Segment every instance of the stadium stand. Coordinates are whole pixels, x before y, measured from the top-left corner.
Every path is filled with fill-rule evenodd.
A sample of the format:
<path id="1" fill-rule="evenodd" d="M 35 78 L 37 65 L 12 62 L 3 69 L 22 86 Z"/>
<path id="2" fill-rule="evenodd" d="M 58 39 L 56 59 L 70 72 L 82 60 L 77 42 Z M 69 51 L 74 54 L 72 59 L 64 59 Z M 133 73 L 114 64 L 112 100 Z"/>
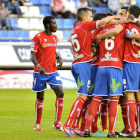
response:
<path id="1" fill-rule="evenodd" d="M 22 17 L 18 17 L 18 15 L 10 15 L 11 19 L 11 23 L 13 31 L 8 31 L 3 28 L 4 29 L 0 31 L 0 40 L 4 41 L 4 39 L 7 41 L 17 41 L 17 40 L 22 41 L 31 41 L 35 34 L 43 30 L 44 28 L 42 21 L 44 16 L 52 16 L 52 12 L 50 6 L 51 0 L 26 0 L 26 4 L 25 2 L 23 6 L 20 6 L 21 12 L 23 13 Z M 59 41 L 70 41 L 70 36 L 71 30 L 75 24 L 75 20 L 76 22 L 74 15 L 71 15 L 69 19 L 64 19 L 63 20 L 62 15 L 58 15 L 58 18 L 55 20 L 57 20 L 58 30 L 55 34 L 57 35 Z M 109 8 L 107 8 L 107 4 L 102 4 L 102 7 L 89 7 L 89 8 L 93 10 L 93 8 L 97 11 L 94 12 L 102 12 L 100 13 L 106 12 L 110 12 Z M 73 0 L 75 3 L 79 0 Z M 16 37 L 18 39 L 16 40 L 15 39 Z M 94 3 L 93 6 L 95 6 Z M 10 39 L 13 38 L 15 38 L 14 39 Z"/>

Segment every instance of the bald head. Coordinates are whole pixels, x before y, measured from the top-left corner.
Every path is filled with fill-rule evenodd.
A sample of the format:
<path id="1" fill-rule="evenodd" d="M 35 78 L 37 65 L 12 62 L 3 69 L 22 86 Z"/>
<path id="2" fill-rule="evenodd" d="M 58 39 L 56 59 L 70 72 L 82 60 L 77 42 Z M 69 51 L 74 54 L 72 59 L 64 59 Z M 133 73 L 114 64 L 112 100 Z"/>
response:
<path id="1" fill-rule="evenodd" d="M 79 22 L 82 22 L 84 17 L 87 17 L 89 14 L 90 12 L 92 15 L 92 11 L 89 9 L 85 7 L 83 8 L 79 8 L 77 12 L 77 18 Z"/>

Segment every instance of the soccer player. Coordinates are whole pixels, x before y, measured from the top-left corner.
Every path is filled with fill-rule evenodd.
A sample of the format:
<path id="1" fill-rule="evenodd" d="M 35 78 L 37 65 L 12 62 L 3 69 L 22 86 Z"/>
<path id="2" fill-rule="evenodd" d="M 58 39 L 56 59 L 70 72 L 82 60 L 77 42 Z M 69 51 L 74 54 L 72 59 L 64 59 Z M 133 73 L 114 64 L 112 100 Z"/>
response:
<path id="1" fill-rule="evenodd" d="M 56 63 L 56 59 L 58 64 L 61 68 L 62 64 L 62 59 L 56 52 L 56 48 L 58 39 L 57 38 L 53 33 L 54 32 L 56 32 L 57 28 L 56 20 L 54 17 L 50 16 L 46 16 L 43 20 L 43 23 L 45 30 L 35 35 L 32 41 L 31 50 L 31 61 L 33 62 L 34 66 L 33 81 L 33 85 L 32 90 L 37 93 L 37 97 L 35 105 L 36 115 L 36 121 L 34 126 L 34 130 L 38 131 L 42 131 L 41 125 L 41 121 L 43 108 L 44 95 L 44 91 L 47 87 L 47 83 L 49 84 L 54 91 L 56 95 L 56 103 L 55 101 L 56 112 L 55 121 L 53 125 L 53 128 L 57 129 L 62 130 L 62 126 L 60 121 L 63 108 L 63 98 L 64 94 L 62 86 L 62 84 L 59 73 L 57 72 Z"/>
<path id="2" fill-rule="evenodd" d="M 94 29 L 95 29 L 101 25 L 108 23 L 111 19 L 118 18 L 120 17 L 116 16 L 111 16 L 98 21 L 91 21 L 93 20 L 92 16 L 92 12 L 90 9 L 86 8 L 79 8 L 77 12 L 77 16 L 78 22 L 71 32 L 71 40 L 73 51 L 74 61 L 73 61 L 71 70 L 77 84 L 78 90 L 77 88 L 77 93 L 79 94 L 77 98 L 73 104 L 68 118 L 63 127 L 64 132 L 70 137 L 75 137 L 72 133 L 71 129 L 71 125 L 77 116 L 83 105 L 88 96 L 93 96 L 88 93 L 90 87 L 91 79 L 91 73 L 90 62 L 92 61 L 91 50 L 92 39 L 91 35 L 91 31 Z"/>
<path id="3" fill-rule="evenodd" d="M 139 110 L 139 85 L 140 87 L 139 78 L 140 78 L 139 75 L 139 66 L 140 60 L 138 56 L 139 56 L 139 44 L 133 37 L 137 36 L 139 39 L 139 35 L 129 34 L 128 37 L 133 40 L 126 40 L 126 44 L 124 56 L 124 75 L 123 73 L 124 80 L 123 80 L 125 96 L 126 97 L 126 101 L 127 115 L 129 123 L 129 128 L 130 126 L 129 132 L 127 135 L 123 135 L 121 136 L 128 137 L 136 137 L 137 135 L 135 127 L 135 114 L 136 110 L 135 107 L 135 103 L 134 92 L 138 92 L 136 94 L 136 99 L 138 103 L 138 112 Z M 138 24 L 136 25 L 140 25 L 138 20 L 140 8 L 136 5 L 131 5 L 128 10 L 129 14 L 133 14 L 136 18 L 133 20 Z M 122 31 L 122 28 L 118 27 L 120 26 L 115 26 L 117 27 L 113 29 L 103 35 L 99 36 L 100 39 L 102 39 L 106 37 L 110 37 L 117 34 Z M 140 33 L 140 29 L 134 24 L 130 23 L 126 25 L 126 28 L 133 32 L 134 33 L 138 34 Z M 138 129 L 138 136 L 140 132 Z M 139 122 L 138 123 L 138 128 L 139 126 Z M 137 119 L 139 120 L 139 118 Z"/>
<path id="4" fill-rule="evenodd" d="M 94 93 L 95 96 L 94 96 L 92 101 L 89 107 L 87 118 L 86 131 L 85 129 L 84 136 L 86 137 L 90 137 L 90 126 L 94 117 L 95 117 L 97 109 L 102 99 L 102 97 L 107 96 L 109 96 L 109 130 L 108 137 L 117 137 L 117 136 L 114 129 L 117 115 L 117 109 L 119 98 L 119 96 L 122 96 L 123 80 L 123 70 L 122 72 L 123 66 L 123 54 L 124 50 L 125 30 L 125 24 L 120 24 L 117 26 L 121 26 L 122 30 L 123 29 L 121 33 L 115 36 L 113 36 L 110 38 L 106 38 L 100 42 L 99 46 L 100 48 L 97 74 L 96 75 Z M 115 24 L 111 26 L 106 27 L 99 33 L 101 34 L 105 33 L 114 28 L 115 28 Z M 119 44 L 117 43 L 120 42 Z M 94 110 L 93 108 L 94 106 Z"/>

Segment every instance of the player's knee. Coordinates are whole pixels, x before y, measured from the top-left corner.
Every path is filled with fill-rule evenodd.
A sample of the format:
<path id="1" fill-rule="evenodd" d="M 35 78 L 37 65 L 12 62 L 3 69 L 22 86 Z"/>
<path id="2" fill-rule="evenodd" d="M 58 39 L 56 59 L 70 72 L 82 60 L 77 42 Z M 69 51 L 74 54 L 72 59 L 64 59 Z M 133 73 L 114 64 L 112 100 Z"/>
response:
<path id="1" fill-rule="evenodd" d="M 64 92 L 63 91 L 60 91 L 57 93 L 57 97 L 63 97 L 64 96 Z"/>
<path id="2" fill-rule="evenodd" d="M 44 100 L 44 92 L 38 92 L 37 95 L 37 99 L 42 100 Z"/>

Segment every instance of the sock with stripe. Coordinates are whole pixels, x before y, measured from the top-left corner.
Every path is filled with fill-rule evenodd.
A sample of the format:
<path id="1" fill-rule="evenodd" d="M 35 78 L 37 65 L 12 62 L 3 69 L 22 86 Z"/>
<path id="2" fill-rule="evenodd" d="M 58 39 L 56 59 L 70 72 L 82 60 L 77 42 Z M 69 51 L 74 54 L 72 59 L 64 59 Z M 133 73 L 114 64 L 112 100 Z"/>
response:
<path id="1" fill-rule="evenodd" d="M 88 109 L 91 102 L 92 101 L 87 100 L 86 101 L 82 109 L 83 115 L 82 113 L 81 120 L 81 124 L 80 129 L 81 131 L 85 131 L 86 120 L 87 116 Z"/>
<path id="2" fill-rule="evenodd" d="M 36 120 L 35 124 L 41 124 L 42 113 L 43 109 L 43 101 L 45 100 L 41 100 L 37 99 L 35 103 L 36 116 Z"/>
<path id="3" fill-rule="evenodd" d="M 92 133 L 96 133 L 98 131 L 97 122 L 100 112 L 99 113 L 99 108 L 98 106 L 98 110 L 97 110 L 95 118 L 93 120 L 91 127 L 91 131 Z"/>
<path id="4" fill-rule="evenodd" d="M 140 101 L 138 101 L 137 104 L 137 110 L 138 122 L 138 133 L 140 133 Z"/>
<path id="5" fill-rule="evenodd" d="M 122 104 L 124 105 L 121 105 L 121 109 L 122 117 L 124 125 L 124 130 L 129 131 L 129 126 L 128 121 L 126 108 L 126 104 Z"/>
<path id="6" fill-rule="evenodd" d="M 134 100 L 130 100 L 126 102 L 127 112 L 128 122 L 130 127 L 129 131 L 132 132 L 136 131 L 135 126 L 135 111 L 136 113 L 135 106 L 135 101 Z"/>
<path id="7" fill-rule="evenodd" d="M 61 118 L 63 107 L 63 99 L 65 98 L 61 97 L 56 97 L 55 108 L 56 106 L 56 111 L 55 122 L 59 122 Z"/>
<path id="8" fill-rule="evenodd" d="M 137 107 L 138 109 L 137 102 L 135 100 L 135 111 L 136 109 L 135 116 L 135 120 L 137 127 L 138 125 L 138 111 Z"/>
<path id="9" fill-rule="evenodd" d="M 110 97 L 109 104 L 109 132 L 110 134 L 114 134 L 115 132 L 115 127 L 117 116 L 118 110 L 118 106 L 119 98 L 114 98 Z"/>
<path id="10" fill-rule="evenodd" d="M 89 107 L 87 116 L 85 129 L 86 129 L 90 130 L 93 119 L 96 115 L 97 111 L 102 99 L 102 97 L 98 97 L 97 96 L 93 97 L 93 99 Z"/>
<path id="11" fill-rule="evenodd" d="M 71 127 L 71 125 L 73 121 L 74 120 L 75 120 L 79 112 L 80 112 L 83 105 L 85 101 L 83 98 L 80 97 L 79 96 L 73 104 L 71 108 L 71 110 L 68 118 L 64 125 L 66 127 Z"/>
<path id="12" fill-rule="evenodd" d="M 102 131 L 104 131 L 105 129 L 109 129 L 107 128 L 107 124 L 108 110 L 108 103 L 105 103 L 101 102 L 100 112 L 100 116 L 102 128 Z"/>

